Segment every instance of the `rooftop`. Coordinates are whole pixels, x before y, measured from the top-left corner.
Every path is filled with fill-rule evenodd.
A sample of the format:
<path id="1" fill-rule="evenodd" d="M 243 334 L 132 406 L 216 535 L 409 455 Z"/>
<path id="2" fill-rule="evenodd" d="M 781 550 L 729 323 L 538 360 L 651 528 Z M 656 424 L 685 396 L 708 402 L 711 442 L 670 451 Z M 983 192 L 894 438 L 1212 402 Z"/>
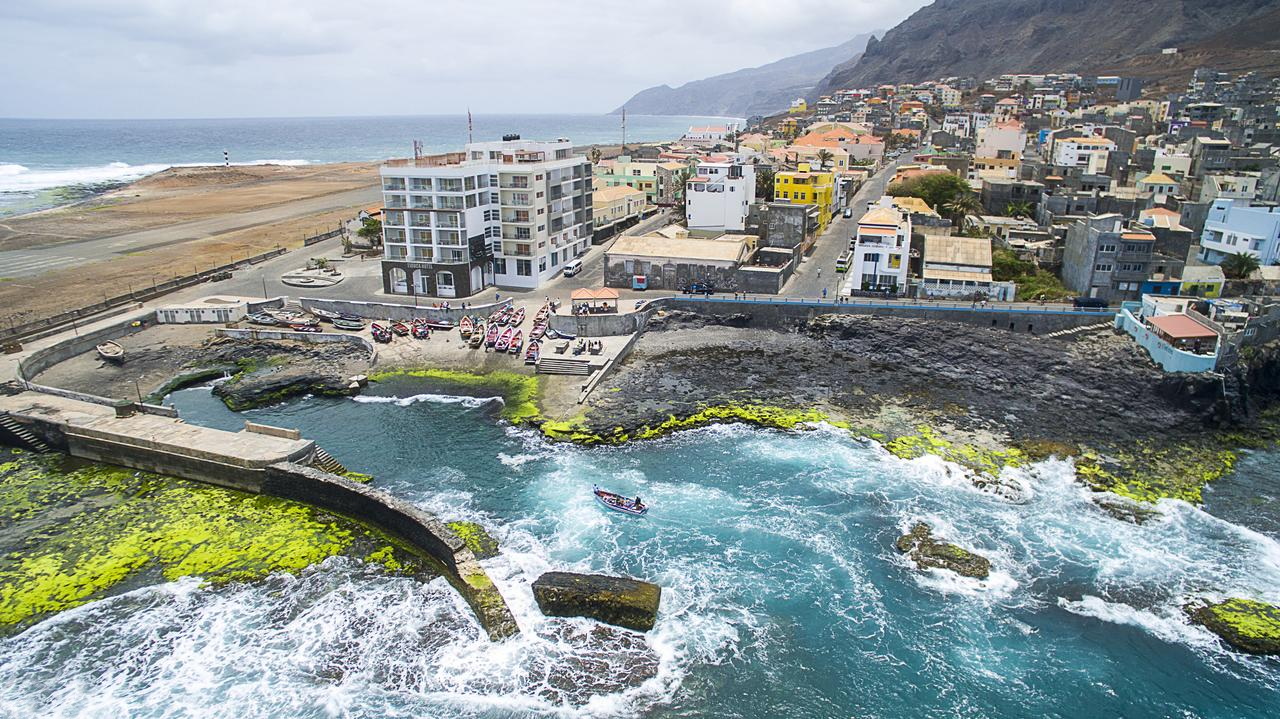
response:
<path id="1" fill-rule="evenodd" d="M 1217 338 L 1217 333 L 1184 314 L 1169 314 L 1156 316 L 1149 318 L 1149 323 L 1161 333 L 1174 339 L 1190 339 Z"/>
<path id="2" fill-rule="evenodd" d="M 992 244 L 990 239 L 953 236 L 926 235 L 925 239 L 924 260 L 926 266 L 930 263 L 948 264 L 990 268 L 992 264 Z"/>
<path id="3" fill-rule="evenodd" d="M 874 207 L 861 217 L 858 222 L 859 225 L 884 225 L 896 227 L 901 223 L 902 219 L 901 214 L 897 211 L 884 207 Z"/>
<path id="4" fill-rule="evenodd" d="M 606 254 L 660 259 L 677 258 L 727 263 L 740 263 L 745 261 L 753 235 L 727 235 L 714 239 L 702 239 L 687 237 L 669 237 L 657 234 L 644 235 L 625 235 L 616 240 Z"/>

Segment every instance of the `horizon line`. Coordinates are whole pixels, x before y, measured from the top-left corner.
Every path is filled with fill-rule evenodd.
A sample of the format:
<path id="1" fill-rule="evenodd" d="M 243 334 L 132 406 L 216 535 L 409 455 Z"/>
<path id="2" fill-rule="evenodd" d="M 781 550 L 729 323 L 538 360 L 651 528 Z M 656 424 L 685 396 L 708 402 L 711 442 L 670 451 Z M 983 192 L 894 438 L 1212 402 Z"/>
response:
<path id="1" fill-rule="evenodd" d="M 242 120 L 288 120 L 335 119 L 400 118 L 467 117 L 466 111 L 456 114 L 450 113 L 372 114 L 340 115 L 275 115 L 253 116 L 218 116 L 150 117 L 69 117 L 29 116 L 0 116 L 0 122 L 7 121 L 139 121 L 143 122 L 158 121 Z M 607 112 L 573 112 L 509 113 L 495 112 L 471 113 L 477 117 L 563 117 L 568 116 L 591 117 L 607 117 L 615 114 L 614 110 Z M 681 117 L 743 120 L 739 117 L 718 115 L 684 114 L 667 115 L 639 113 L 629 114 L 633 117 L 653 117 L 674 118 Z"/>

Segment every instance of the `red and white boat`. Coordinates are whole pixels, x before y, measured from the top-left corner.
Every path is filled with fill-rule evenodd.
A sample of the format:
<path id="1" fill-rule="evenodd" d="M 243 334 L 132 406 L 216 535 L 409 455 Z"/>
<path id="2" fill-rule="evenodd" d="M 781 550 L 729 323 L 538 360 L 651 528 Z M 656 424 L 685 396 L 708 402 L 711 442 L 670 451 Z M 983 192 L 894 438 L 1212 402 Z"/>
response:
<path id="1" fill-rule="evenodd" d="M 537 312 L 534 319 L 535 323 L 544 322 L 548 318 L 550 311 L 549 305 L 544 305 Z"/>
<path id="2" fill-rule="evenodd" d="M 474 324 L 472 318 L 469 316 L 464 316 L 459 323 L 459 331 L 462 338 L 469 338 L 474 328 Z"/>
<path id="3" fill-rule="evenodd" d="M 524 357 L 524 363 L 536 365 L 540 359 L 541 343 L 536 340 L 532 340 L 529 344 Z"/>
<path id="4" fill-rule="evenodd" d="M 547 326 L 545 322 L 540 322 L 535 324 L 530 333 L 530 340 L 541 340 L 545 334 Z"/>
<path id="5" fill-rule="evenodd" d="M 523 348 L 523 331 L 516 329 L 511 338 L 509 345 L 509 353 L 518 356 Z"/>
<path id="6" fill-rule="evenodd" d="M 500 330 L 498 324 L 490 323 L 485 339 L 486 346 L 491 348 L 495 347 L 500 337 Z"/>
<path id="7" fill-rule="evenodd" d="M 505 352 L 509 350 L 514 332 L 513 328 L 508 327 L 503 329 L 494 346 L 495 350 L 499 352 Z"/>
<path id="8" fill-rule="evenodd" d="M 520 326 L 526 318 L 526 313 L 524 308 L 519 308 L 514 313 L 511 320 L 511 326 Z"/>

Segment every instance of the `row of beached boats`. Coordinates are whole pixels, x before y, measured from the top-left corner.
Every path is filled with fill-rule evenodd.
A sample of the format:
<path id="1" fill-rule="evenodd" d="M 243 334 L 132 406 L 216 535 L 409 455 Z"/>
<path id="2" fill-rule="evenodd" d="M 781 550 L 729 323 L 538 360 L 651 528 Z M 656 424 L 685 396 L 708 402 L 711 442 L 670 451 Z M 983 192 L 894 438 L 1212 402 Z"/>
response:
<path id="1" fill-rule="evenodd" d="M 415 339 L 429 339 L 433 332 L 446 331 L 453 328 L 454 324 L 447 320 L 436 320 L 425 318 L 415 318 L 408 322 L 396 320 L 388 320 L 386 324 L 375 322 L 370 324 L 371 333 L 374 340 L 383 343 L 391 342 L 395 336 L 405 337 L 410 336 Z"/>
<path id="2" fill-rule="evenodd" d="M 523 353 L 525 364 L 537 364 L 541 357 L 543 344 L 546 338 L 552 339 L 563 336 L 549 327 L 550 304 L 541 307 L 535 314 L 526 345 L 524 331 L 521 326 L 527 318 L 525 309 L 506 306 L 483 318 L 476 316 L 464 316 L 459 322 L 458 328 L 462 337 L 472 349 L 485 348 L 517 355 Z"/>

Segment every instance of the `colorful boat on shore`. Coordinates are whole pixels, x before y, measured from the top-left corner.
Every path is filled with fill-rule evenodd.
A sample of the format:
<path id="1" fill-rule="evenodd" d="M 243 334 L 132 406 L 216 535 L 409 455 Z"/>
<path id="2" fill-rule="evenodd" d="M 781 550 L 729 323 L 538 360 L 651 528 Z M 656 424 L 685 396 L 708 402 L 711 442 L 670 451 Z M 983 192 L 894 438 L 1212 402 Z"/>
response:
<path id="1" fill-rule="evenodd" d="M 524 363 L 529 364 L 536 365 L 540 359 L 541 343 L 536 340 L 532 340 L 529 344 L 524 357 Z"/>
<path id="2" fill-rule="evenodd" d="M 425 323 L 421 323 L 415 320 L 411 330 L 412 336 L 416 339 L 429 339 L 431 334 L 431 330 Z"/>
<path id="3" fill-rule="evenodd" d="M 387 327 L 377 323 L 372 323 L 370 328 L 372 337 L 376 342 L 385 343 L 391 342 L 393 338 L 392 331 Z"/>
<path id="4" fill-rule="evenodd" d="M 485 336 L 485 345 L 490 348 L 495 347 L 500 337 L 501 330 L 497 324 L 491 323 L 489 326 Z"/>
<path id="5" fill-rule="evenodd" d="M 341 316 L 339 313 L 329 311 L 317 308 L 308 308 L 306 310 L 321 320 L 331 322 Z"/>
<path id="6" fill-rule="evenodd" d="M 534 325 L 530 333 L 531 340 L 540 340 L 545 336 L 547 325 L 543 322 L 539 322 Z"/>
<path id="7" fill-rule="evenodd" d="M 522 324 L 527 316 L 524 308 L 518 308 L 513 314 L 511 320 L 511 326 L 518 326 Z"/>
<path id="8" fill-rule="evenodd" d="M 438 319 L 426 318 L 422 320 L 426 325 L 433 330 L 443 330 L 445 331 L 453 329 L 455 325 L 452 321 L 445 319 Z"/>
<path id="9" fill-rule="evenodd" d="M 317 324 L 293 323 L 288 326 L 293 331 L 297 332 L 316 333 L 322 332 L 322 328 Z"/>
<path id="10" fill-rule="evenodd" d="M 509 345 L 509 353 L 518 356 L 523 348 L 523 331 L 516 329 L 511 338 Z"/>
<path id="11" fill-rule="evenodd" d="M 358 331 L 363 329 L 365 325 L 364 320 L 357 318 L 354 319 L 340 316 L 330 321 L 336 329 L 352 331 Z"/>
<path id="12" fill-rule="evenodd" d="M 634 516 L 644 516 L 648 511 L 648 506 L 639 501 L 641 497 L 630 498 L 604 490 L 593 484 L 593 493 L 597 501 L 609 509 Z"/>
<path id="13" fill-rule="evenodd" d="M 483 323 L 482 323 L 473 330 L 468 341 L 468 346 L 473 349 L 481 347 L 485 341 L 485 329 Z"/>
<path id="14" fill-rule="evenodd" d="M 501 331 L 494 346 L 495 350 L 499 352 L 507 352 L 509 349 L 514 332 L 513 328 L 507 327 Z"/>
<path id="15" fill-rule="evenodd" d="M 460 321 L 458 326 L 461 337 L 467 339 L 471 336 L 474 326 L 472 318 L 469 316 L 464 316 Z"/>
<path id="16" fill-rule="evenodd" d="M 275 326 L 281 323 L 272 315 L 259 312 L 261 313 L 252 313 L 247 315 L 246 318 L 250 323 L 260 325 Z"/>
<path id="17" fill-rule="evenodd" d="M 398 336 L 407 336 L 410 332 L 410 326 L 402 321 L 392 321 L 389 328 Z"/>

